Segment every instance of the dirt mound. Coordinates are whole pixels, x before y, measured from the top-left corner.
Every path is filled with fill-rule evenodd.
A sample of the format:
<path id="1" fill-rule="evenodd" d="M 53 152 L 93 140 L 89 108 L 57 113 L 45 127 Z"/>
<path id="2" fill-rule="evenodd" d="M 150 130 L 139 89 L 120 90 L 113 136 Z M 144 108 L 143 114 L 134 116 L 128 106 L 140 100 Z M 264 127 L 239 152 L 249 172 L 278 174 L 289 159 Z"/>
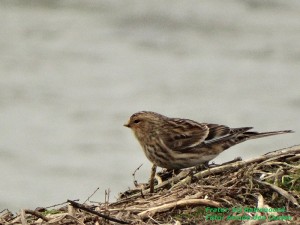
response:
<path id="1" fill-rule="evenodd" d="M 53 207 L 49 209 L 41 208 L 34 210 L 21 210 L 20 215 L 14 215 L 6 209 L 0 213 L 0 224 L 132 224 L 239 224 L 300 224 L 300 145 L 275 151 L 250 160 L 233 162 L 200 170 L 196 169 L 187 169 L 177 172 L 162 172 L 157 175 L 154 193 L 149 193 L 149 184 L 143 184 L 138 188 L 121 193 L 119 199 L 112 203 L 90 203 L 81 204 L 76 201 L 67 201 L 62 208 Z"/>

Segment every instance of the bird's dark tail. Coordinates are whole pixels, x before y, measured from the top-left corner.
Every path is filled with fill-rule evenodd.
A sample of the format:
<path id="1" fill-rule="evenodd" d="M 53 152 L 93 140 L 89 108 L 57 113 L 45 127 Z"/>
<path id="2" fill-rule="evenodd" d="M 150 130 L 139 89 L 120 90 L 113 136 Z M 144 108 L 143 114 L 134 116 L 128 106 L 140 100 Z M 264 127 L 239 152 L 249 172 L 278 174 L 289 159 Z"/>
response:
<path id="1" fill-rule="evenodd" d="M 253 131 L 254 132 L 246 131 L 247 130 L 251 129 L 250 127 L 248 128 L 236 128 L 232 129 L 233 131 L 231 134 L 205 144 L 207 145 L 206 146 L 213 149 L 217 152 L 221 152 L 235 145 L 243 142 L 248 140 L 266 137 L 281 134 L 289 133 L 293 133 L 295 131 L 289 130 L 277 131 L 267 132 L 263 132 L 261 133 Z"/>
<path id="2" fill-rule="evenodd" d="M 256 132 L 246 132 L 241 134 L 243 137 L 243 135 L 249 139 L 246 140 L 250 139 L 253 139 L 265 137 L 270 136 L 281 134 L 289 133 L 293 133 L 295 131 L 289 130 L 284 130 L 282 131 L 263 132 L 262 133 Z"/>

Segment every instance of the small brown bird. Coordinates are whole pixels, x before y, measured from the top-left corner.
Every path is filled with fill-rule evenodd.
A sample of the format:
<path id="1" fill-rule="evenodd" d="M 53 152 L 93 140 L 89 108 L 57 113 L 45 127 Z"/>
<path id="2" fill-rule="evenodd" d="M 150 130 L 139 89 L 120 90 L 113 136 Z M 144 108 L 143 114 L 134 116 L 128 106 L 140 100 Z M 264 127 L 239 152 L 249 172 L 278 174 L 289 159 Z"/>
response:
<path id="1" fill-rule="evenodd" d="M 265 137 L 274 135 L 294 132 L 290 130 L 267 132 L 258 133 L 260 132 L 249 131 L 253 127 L 229 128 L 228 126 L 208 123 L 199 123 L 188 119 L 170 118 L 154 112 L 146 111 L 142 111 L 136 113 L 131 116 L 128 123 L 123 126 L 131 128 L 142 147 L 146 156 L 153 164 L 163 168 L 172 169 L 179 169 L 196 166 L 206 163 L 216 157 L 222 152 L 230 147 L 243 142 L 247 140 Z"/>

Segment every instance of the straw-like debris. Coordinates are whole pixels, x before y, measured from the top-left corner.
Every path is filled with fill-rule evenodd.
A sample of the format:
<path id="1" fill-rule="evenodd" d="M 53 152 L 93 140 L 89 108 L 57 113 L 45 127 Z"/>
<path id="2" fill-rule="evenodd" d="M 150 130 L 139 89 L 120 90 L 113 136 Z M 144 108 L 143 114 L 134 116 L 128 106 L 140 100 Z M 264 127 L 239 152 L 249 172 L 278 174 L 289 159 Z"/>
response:
<path id="1" fill-rule="evenodd" d="M 18 215 L 14 215 L 8 210 L 0 211 L 0 225 L 15 224 L 96 224 L 216 224 L 263 224 L 267 225 L 276 224 L 300 224 L 300 145 L 275 151 L 250 160 L 227 163 L 219 166 L 212 166 L 203 170 L 193 168 L 175 172 L 166 171 L 159 173 L 156 182 L 154 193 L 150 193 L 149 184 L 139 185 L 139 187 L 122 193 L 117 201 L 112 203 L 106 202 L 102 204 L 98 203 L 81 204 L 77 201 L 68 200 L 61 208 L 54 207 L 50 209 L 41 208 L 34 210 L 22 209 Z"/>

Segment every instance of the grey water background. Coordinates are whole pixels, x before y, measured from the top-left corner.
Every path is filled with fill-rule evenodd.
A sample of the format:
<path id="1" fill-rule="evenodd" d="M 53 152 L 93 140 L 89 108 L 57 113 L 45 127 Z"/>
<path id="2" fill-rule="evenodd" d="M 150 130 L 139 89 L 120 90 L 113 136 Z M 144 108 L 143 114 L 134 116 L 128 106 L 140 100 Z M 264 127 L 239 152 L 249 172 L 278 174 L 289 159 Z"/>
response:
<path id="1" fill-rule="evenodd" d="M 136 176 L 139 182 L 146 182 L 149 177 L 150 165 L 130 130 L 122 126 L 135 111 L 150 110 L 174 117 L 190 118 L 200 122 L 209 122 L 225 124 L 235 127 L 242 126 L 254 126 L 257 131 L 268 131 L 292 128 L 297 133 L 250 141 L 239 145 L 223 153 L 213 161 L 218 163 L 240 156 L 246 159 L 271 151 L 300 143 L 300 0 L 234 0 L 172 1 L 121 1 L 63 0 L 33 1 L 0 0 L 0 205 L 0 209 L 8 208 L 16 211 L 22 208 L 34 208 L 38 206 L 47 206 L 73 199 L 85 200 L 99 186 L 99 190 L 90 200 L 103 201 L 105 188 L 111 190 L 110 200 L 114 201 L 119 193 L 133 186 L 132 172 L 143 162 Z"/>

